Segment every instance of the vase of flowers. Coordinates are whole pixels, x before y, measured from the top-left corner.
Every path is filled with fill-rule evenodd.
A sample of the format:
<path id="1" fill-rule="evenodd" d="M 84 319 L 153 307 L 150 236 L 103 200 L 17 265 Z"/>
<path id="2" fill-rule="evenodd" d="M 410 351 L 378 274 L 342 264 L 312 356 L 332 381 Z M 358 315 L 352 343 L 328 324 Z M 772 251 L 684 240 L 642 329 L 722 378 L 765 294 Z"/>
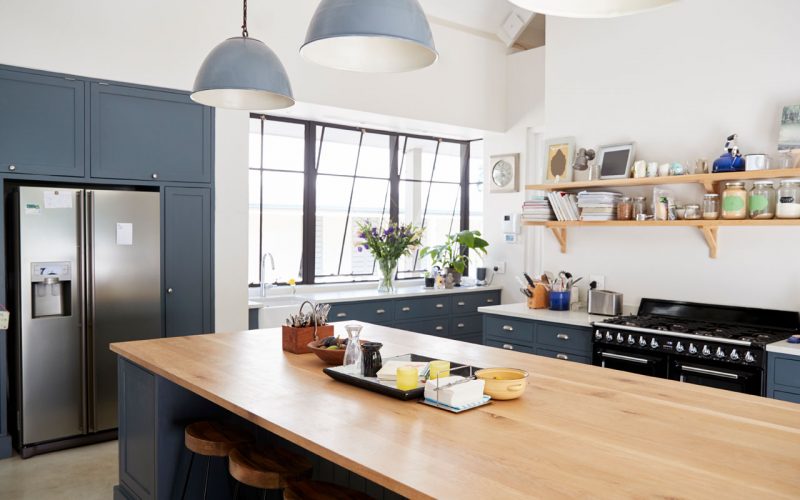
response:
<path id="1" fill-rule="evenodd" d="M 423 229 L 410 224 L 402 225 L 391 223 L 384 229 L 381 225 L 375 226 L 368 220 L 357 224 L 359 240 L 356 244 L 359 252 L 366 250 L 372 254 L 376 261 L 380 275 L 378 290 L 382 292 L 391 292 L 395 290 L 395 277 L 399 258 L 405 255 L 409 255 L 420 246 Z"/>

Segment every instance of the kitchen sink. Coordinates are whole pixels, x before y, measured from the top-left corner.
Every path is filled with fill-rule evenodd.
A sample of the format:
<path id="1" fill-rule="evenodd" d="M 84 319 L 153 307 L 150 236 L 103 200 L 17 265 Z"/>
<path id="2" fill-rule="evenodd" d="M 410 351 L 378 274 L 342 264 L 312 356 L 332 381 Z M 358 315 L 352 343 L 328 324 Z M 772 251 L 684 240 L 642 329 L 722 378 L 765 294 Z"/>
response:
<path id="1" fill-rule="evenodd" d="M 259 303 L 258 328 L 268 328 L 280 326 L 285 323 L 286 318 L 291 314 L 298 312 L 300 305 L 307 299 L 301 296 L 293 295 L 282 295 L 278 296 L 256 297 L 249 298 L 250 303 Z"/>

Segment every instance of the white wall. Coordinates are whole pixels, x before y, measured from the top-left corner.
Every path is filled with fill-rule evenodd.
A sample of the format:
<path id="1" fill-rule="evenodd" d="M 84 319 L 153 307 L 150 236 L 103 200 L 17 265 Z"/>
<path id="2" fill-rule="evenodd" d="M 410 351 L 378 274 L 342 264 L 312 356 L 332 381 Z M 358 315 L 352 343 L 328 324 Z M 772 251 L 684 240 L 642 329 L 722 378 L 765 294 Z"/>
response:
<path id="1" fill-rule="evenodd" d="M 737 132 L 744 152 L 775 152 L 781 106 L 800 102 L 800 66 L 792 62 L 797 56 L 797 21 L 800 17 L 800 4 L 795 0 L 755 2 L 748 0 L 692 0 L 640 15 L 602 21 L 548 18 L 546 76 L 547 135 L 551 136 L 574 135 L 580 147 L 635 139 L 638 158 L 660 161 L 683 161 L 700 157 L 716 158 L 721 152 L 726 134 Z M 707 248 L 699 231 L 688 228 L 628 229 L 585 229 L 569 231 L 569 253 L 561 254 L 552 235 L 544 235 L 544 263 L 551 270 L 566 268 L 577 274 L 595 273 L 607 275 L 606 287 L 624 292 L 627 304 L 646 296 L 773 308 L 800 309 L 800 230 L 793 228 L 720 228 L 719 259 L 709 259 Z M 701 191 L 680 194 L 684 202 L 701 200 Z"/>
<path id="2" fill-rule="evenodd" d="M 2 0 L 0 7 L 0 63 L 99 78 L 189 90 L 203 58 L 219 41 L 238 34 L 241 12 L 239 3 L 207 0 L 187 0 L 122 2 L 118 0 L 84 0 L 76 3 L 34 0 Z M 297 53 L 317 1 L 313 0 L 250 3 L 249 21 L 250 35 L 266 42 L 282 59 L 292 80 L 296 97 L 301 103 L 331 108 L 343 108 L 482 130 L 503 130 L 505 126 L 505 48 L 499 43 L 442 26 L 432 25 L 441 60 L 434 66 L 415 72 L 397 75 L 366 75 L 329 70 L 305 62 Z M 220 111 L 216 123 L 216 327 L 219 331 L 243 329 L 247 327 L 246 302 L 246 261 L 247 235 L 246 212 L 247 188 L 247 113 Z"/>

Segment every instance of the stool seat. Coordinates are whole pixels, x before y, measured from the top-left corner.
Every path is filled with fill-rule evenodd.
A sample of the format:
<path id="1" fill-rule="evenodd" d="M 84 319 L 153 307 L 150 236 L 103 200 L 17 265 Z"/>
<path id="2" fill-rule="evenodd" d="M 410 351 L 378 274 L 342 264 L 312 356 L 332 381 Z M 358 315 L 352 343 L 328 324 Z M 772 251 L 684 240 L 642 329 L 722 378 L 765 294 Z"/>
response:
<path id="1" fill-rule="evenodd" d="M 246 432 L 234 426 L 220 422 L 212 421 L 199 421 L 186 426 L 185 431 L 185 444 L 186 448 L 193 452 L 203 456 L 225 457 L 237 446 L 250 440 L 251 436 Z"/>
<path id="2" fill-rule="evenodd" d="M 229 453 L 229 472 L 233 478 L 246 485 L 267 490 L 283 489 L 289 480 L 295 480 L 310 476 L 313 468 L 312 462 L 307 458 L 283 448 L 252 444 L 246 444 L 235 448 Z"/>
<path id="3" fill-rule="evenodd" d="M 320 500 L 371 500 L 371 497 L 362 492 L 330 483 L 317 481 L 305 480 L 301 481 L 291 481 L 284 490 L 284 500 L 305 500 L 309 499 Z"/>

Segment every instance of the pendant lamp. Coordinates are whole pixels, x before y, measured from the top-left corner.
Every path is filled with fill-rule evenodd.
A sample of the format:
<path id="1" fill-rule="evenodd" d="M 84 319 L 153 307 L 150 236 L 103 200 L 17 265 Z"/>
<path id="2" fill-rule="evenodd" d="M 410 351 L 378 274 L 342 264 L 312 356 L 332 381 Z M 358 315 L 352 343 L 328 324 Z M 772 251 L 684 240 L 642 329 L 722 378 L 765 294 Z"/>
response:
<path id="1" fill-rule="evenodd" d="M 514 4 L 525 9 L 538 13 L 553 16 L 579 18 L 609 18 L 633 14 L 661 7 L 674 2 L 676 0 L 509 0 Z"/>
<path id="2" fill-rule="evenodd" d="M 406 72 L 426 67 L 434 63 L 438 57 L 430 27 L 418 0 L 322 0 L 310 22 L 305 41 L 300 50 L 301 55 L 311 62 L 338 69 L 360 72 L 381 73 Z"/>
<path id="3" fill-rule="evenodd" d="M 292 106 L 295 102 L 287 73 L 277 55 L 261 41 L 249 37 L 247 26 L 247 0 L 243 0 L 243 15 L 242 36 L 227 39 L 215 47 L 204 60 L 195 79 L 191 99 L 207 106 L 251 111 L 280 109 Z"/>

